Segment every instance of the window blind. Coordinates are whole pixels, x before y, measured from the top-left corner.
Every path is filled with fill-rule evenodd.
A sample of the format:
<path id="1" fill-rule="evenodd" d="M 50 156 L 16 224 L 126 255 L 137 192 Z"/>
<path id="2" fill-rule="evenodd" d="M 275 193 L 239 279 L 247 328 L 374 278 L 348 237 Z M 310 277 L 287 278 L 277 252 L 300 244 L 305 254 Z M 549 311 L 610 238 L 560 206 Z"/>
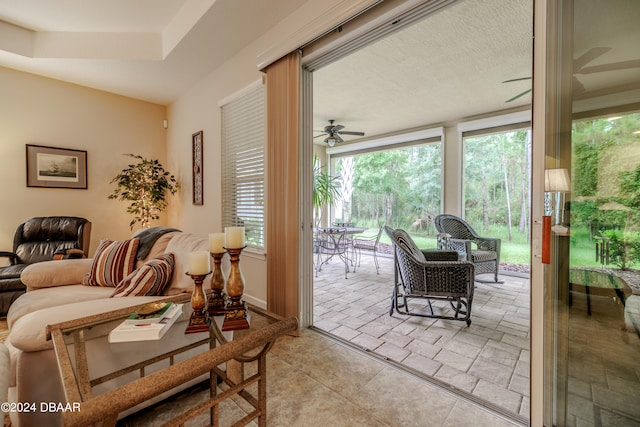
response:
<path id="1" fill-rule="evenodd" d="M 258 84 L 222 106 L 221 110 L 222 128 L 222 180 L 223 226 L 244 226 L 247 245 L 264 249 L 264 222 L 265 212 L 264 208 L 265 114 L 265 94 L 264 85 Z"/>

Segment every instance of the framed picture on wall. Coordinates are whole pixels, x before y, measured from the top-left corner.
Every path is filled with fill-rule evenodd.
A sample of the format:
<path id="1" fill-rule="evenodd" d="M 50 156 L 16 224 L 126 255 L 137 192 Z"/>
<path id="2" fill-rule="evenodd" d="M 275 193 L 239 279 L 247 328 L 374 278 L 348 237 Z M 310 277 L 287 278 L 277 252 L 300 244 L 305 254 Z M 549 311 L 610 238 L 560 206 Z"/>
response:
<path id="1" fill-rule="evenodd" d="M 44 146 L 26 144 L 26 151 L 27 181 L 27 187 L 67 188 L 74 189 L 87 189 L 87 151 Z"/>
<path id="2" fill-rule="evenodd" d="M 203 205 L 203 131 L 200 131 L 192 134 L 192 148 L 193 170 L 193 205 Z"/>

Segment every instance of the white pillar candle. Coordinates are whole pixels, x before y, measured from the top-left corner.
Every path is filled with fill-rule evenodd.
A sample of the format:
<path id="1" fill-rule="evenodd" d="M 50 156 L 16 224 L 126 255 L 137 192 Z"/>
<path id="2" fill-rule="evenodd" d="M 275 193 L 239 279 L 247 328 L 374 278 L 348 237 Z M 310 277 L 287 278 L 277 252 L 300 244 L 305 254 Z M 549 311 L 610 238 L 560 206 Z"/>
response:
<path id="1" fill-rule="evenodd" d="M 195 251 L 188 254 L 188 265 L 189 271 L 187 272 L 191 275 L 202 275 L 210 273 L 210 255 L 208 251 Z"/>
<path id="2" fill-rule="evenodd" d="M 225 247 L 228 249 L 232 249 L 243 248 L 245 245 L 245 227 L 225 227 Z"/>
<path id="3" fill-rule="evenodd" d="M 225 233 L 210 233 L 209 236 L 209 251 L 212 253 L 225 253 L 224 245 L 225 247 Z"/>

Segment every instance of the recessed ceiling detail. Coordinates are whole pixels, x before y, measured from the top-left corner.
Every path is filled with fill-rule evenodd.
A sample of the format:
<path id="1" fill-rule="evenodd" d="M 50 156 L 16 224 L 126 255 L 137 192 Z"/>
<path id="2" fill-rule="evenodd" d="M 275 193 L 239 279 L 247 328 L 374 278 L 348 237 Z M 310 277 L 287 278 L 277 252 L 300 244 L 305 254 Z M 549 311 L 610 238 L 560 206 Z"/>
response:
<path id="1" fill-rule="evenodd" d="M 195 1 L 191 0 L 132 0 L 128 2 L 106 2 L 99 0 L 74 0 L 70 1 L 52 0 L 46 2 L 31 0 L 14 1 L 0 0 L 0 50 L 31 58 L 112 59 L 141 60 L 162 60 L 169 54 L 213 4 L 216 0 Z"/>
<path id="2" fill-rule="evenodd" d="M 258 42 L 262 36 L 280 23 L 286 17 L 294 15 L 307 0 L 109 0 L 0 0 L 0 66 L 164 105 L 171 103 L 183 95 L 196 84 L 250 44 Z"/>

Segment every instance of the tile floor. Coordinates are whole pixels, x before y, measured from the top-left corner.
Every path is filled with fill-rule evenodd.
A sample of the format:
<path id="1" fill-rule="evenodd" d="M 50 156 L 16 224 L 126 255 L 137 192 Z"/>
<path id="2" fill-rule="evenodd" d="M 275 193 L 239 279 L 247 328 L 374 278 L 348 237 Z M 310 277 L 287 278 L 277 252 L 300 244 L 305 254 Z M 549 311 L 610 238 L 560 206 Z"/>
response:
<path id="1" fill-rule="evenodd" d="M 478 283 L 470 329 L 461 322 L 388 316 L 389 295 L 376 296 L 377 283 L 389 283 L 390 260 L 382 259 L 381 275 L 365 265 L 346 280 L 342 277 L 334 289 L 329 283 L 337 280 L 322 277 L 329 269 L 321 273 L 316 281 L 316 322 L 343 338 L 337 340 L 312 330 L 302 330 L 300 337 L 281 337 L 268 355 L 268 426 L 336 426 L 504 426 L 525 425 L 526 421 L 503 416 L 478 404 L 476 396 L 502 408 L 514 408 L 519 394 L 519 413 L 526 416 L 528 405 L 528 295 L 528 279 L 504 275 L 502 285 Z M 585 295 L 577 292 L 569 310 L 568 325 L 569 347 L 567 352 L 568 388 L 565 422 L 558 424 L 571 427 L 596 426 L 640 426 L 640 362 L 640 339 L 637 333 L 625 328 L 622 305 L 609 296 L 591 295 L 593 314 L 587 315 Z M 161 425 L 164 416 L 200 400 L 206 392 L 195 390 L 151 409 L 138 413 L 118 422 L 119 427 L 144 427 Z M 393 360 L 465 391 L 471 398 L 461 397 L 398 367 Z M 246 408 L 241 402 L 229 401 L 221 406 L 221 425 L 229 425 L 244 415 Z M 390 360 L 385 361 L 369 352 L 355 350 L 343 341 L 350 341 L 371 349 Z M 189 422 L 187 426 L 207 426 L 207 416 L 203 415 Z M 251 322 L 257 327 L 266 320 L 254 315 Z"/>
<path id="2" fill-rule="evenodd" d="M 570 427 L 603 426 L 640 426 L 640 358 L 640 339 L 637 332 L 625 326 L 622 305 L 610 296 L 591 295 L 592 315 L 587 314 L 585 294 L 574 293 L 574 301 L 569 311 L 568 324 L 568 334 L 570 342 L 566 359 L 568 375 L 566 425 Z M 626 299 L 629 307 L 630 298 L 639 298 L 636 294 Z"/>
<path id="3" fill-rule="evenodd" d="M 380 274 L 376 274 L 371 257 L 364 256 L 362 266 L 344 280 L 342 263 L 332 262 L 325 266 L 314 280 L 314 321 L 315 327 L 426 376 L 445 386 L 449 385 L 480 400 L 490 408 L 509 411 L 513 421 L 527 423 L 529 404 L 529 281 L 526 277 L 501 275 L 502 284 L 476 282 L 471 327 L 466 328 L 464 322 L 407 317 L 395 313 L 389 317 L 390 294 L 393 281 L 392 258 L 379 258 L 381 265 Z M 568 350 L 561 360 L 566 360 L 567 379 L 566 419 L 558 424 L 573 427 L 602 426 L 640 426 L 640 335 L 624 324 L 624 306 L 610 295 L 591 295 L 592 315 L 587 314 L 586 294 L 582 291 L 573 292 L 573 304 L 568 310 Z M 632 305 L 631 299 L 640 297 L 633 295 L 627 298 L 627 312 Z M 480 277 L 490 279 L 490 274 Z"/>
<path id="4" fill-rule="evenodd" d="M 517 425 L 457 396 L 397 368 L 312 330 L 302 330 L 300 337 L 283 336 L 279 339 L 267 356 L 267 412 L 267 425 L 271 427 L 393 427 L 409 425 L 420 427 L 455 426 L 504 427 Z M 192 405 L 206 395 L 207 391 L 197 391 L 179 397 L 151 409 L 140 412 L 118 422 L 119 427 L 154 427 L 163 423 L 165 416 L 176 410 Z M 244 403 L 235 401 L 226 401 L 221 405 L 220 416 L 221 425 L 227 426 L 241 418 L 248 409 Z M 203 414 L 188 422 L 187 426 L 208 426 L 208 414 Z M 252 327 L 260 320 L 259 316 L 252 316 Z M 246 371 L 250 374 L 256 370 L 249 365 Z"/>
<path id="5" fill-rule="evenodd" d="M 513 414 L 515 420 L 526 423 L 529 412 L 529 277 L 499 276 L 503 283 L 476 283 L 472 311 L 472 325 L 467 329 L 465 322 L 406 316 L 395 313 L 389 317 L 390 297 L 393 280 L 392 258 L 379 257 L 381 274 L 376 274 L 371 256 L 362 256 L 362 266 L 344 278 L 344 264 L 335 259 L 325 265 L 314 280 L 314 326 L 347 341 L 465 392 L 488 405 Z M 433 304 L 443 310 L 449 310 L 448 304 Z M 491 275 L 482 276 L 490 279 Z"/>

